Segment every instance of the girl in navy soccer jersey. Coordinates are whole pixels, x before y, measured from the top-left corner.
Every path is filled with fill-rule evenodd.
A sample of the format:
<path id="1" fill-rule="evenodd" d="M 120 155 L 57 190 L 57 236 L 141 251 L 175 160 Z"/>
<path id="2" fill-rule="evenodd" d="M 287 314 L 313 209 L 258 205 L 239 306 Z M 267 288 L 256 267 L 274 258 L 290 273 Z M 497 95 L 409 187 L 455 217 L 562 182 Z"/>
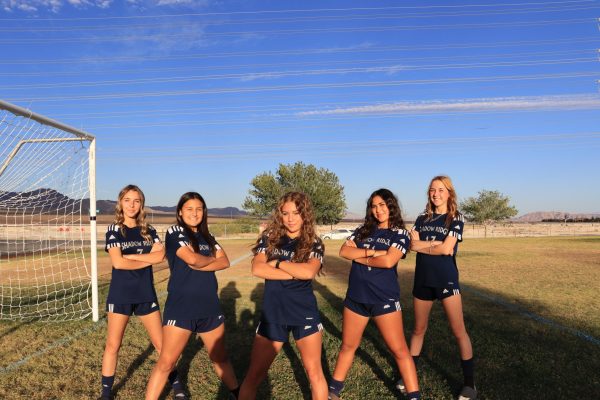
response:
<path id="1" fill-rule="evenodd" d="M 203 341 L 216 373 L 231 392 L 230 399 L 236 399 L 238 388 L 237 380 L 225 348 L 224 337 L 224 317 L 219 302 L 217 291 L 218 287 L 215 272 L 230 267 L 228 257 L 208 230 L 206 203 L 200 194 L 192 191 L 181 196 L 176 209 L 177 224 L 168 229 L 166 237 L 166 254 L 171 274 L 168 285 L 168 295 L 165 306 L 163 321 L 163 338 L 162 351 L 158 361 L 151 374 L 146 391 L 146 399 L 158 399 L 170 373 L 174 368 L 192 333 L 197 333 Z M 176 394 L 175 398 L 180 399 L 185 397 Z"/>
<path id="2" fill-rule="evenodd" d="M 120 191 L 115 211 L 115 223 L 109 226 L 106 235 L 106 250 L 109 254 L 113 267 L 106 307 L 107 317 L 107 337 L 102 362 L 102 387 L 101 400 L 110 399 L 119 351 L 127 324 L 131 315 L 137 315 L 145 327 L 156 350 L 160 353 L 162 340 L 161 318 L 153 281 L 152 264 L 157 264 L 164 259 L 165 251 L 154 229 L 146 223 L 144 207 L 145 199 L 143 192 L 136 185 L 127 185 Z"/>
<path id="3" fill-rule="evenodd" d="M 323 256 L 323 246 L 315 231 L 315 223 L 313 210 L 310 200 L 304 193 L 290 192 L 281 197 L 264 235 L 259 238 L 253 249 L 252 272 L 255 276 L 265 279 L 263 309 L 252 349 L 250 367 L 240 389 L 240 399 L 246 400 L 255 399 L 259 384 L 266 378 L 270 366 L 291 332 L 298 348 L 311 386 L 312 400 L 327 400 L 327 386 L 321 363 L 322 327 L 315 297 L 312 286 L 312 280 L 320 270 Z"/>
<path id="4" fill-rule="evenodd" d="M 397 198 L 392 192 L 386 189 L 379 189 L 371 194 L 367 202 L 365 221 L 341 247 L 340 256 L 352 261 L 348 289 L 344 303 L 342 333 L 342 342 L 335 369 L 329 385 L 329 399 L 338 399 L 369 319 L 373 318 L 395 360 L 408 389 L 408 399 L 419 399 L 420 395 L 415 366 L 409 352 L 404 335 L 400 301 L 400 292 L 397 271 L 397 264 L 400 259 L 404 258 L 410 246 L 409 234 L 405 228 Z"/>
<path id="5" fill-rule="evenodd" d="M 418 217 L 411 233 L 411 249 L 417 252 L 416 266 L 413 292 L 414 300 L 415 325 L 410 344 L 410 351 L 416 363 L 421 352 L 431 310 L 433 303 L 436 299 L 441 301 L 451 329 L 458 343 L 464 377 L 464 385 L 458 400 L 476 399 L 477 395 L 474 383 L 474 369 L 472 345 L 464 323 L 457 265 L 455 257 L 458 247 L 458 242 L 462 241 L 464 222 L 463 215 L 457 210 L 457 196 L 450 178 L 446 176 L 436 176 L 431 180 L 428 190 L 428 200 L 425 212 Z M 403 391 L 404 382 L 398 381 L 398 388 Z"/>

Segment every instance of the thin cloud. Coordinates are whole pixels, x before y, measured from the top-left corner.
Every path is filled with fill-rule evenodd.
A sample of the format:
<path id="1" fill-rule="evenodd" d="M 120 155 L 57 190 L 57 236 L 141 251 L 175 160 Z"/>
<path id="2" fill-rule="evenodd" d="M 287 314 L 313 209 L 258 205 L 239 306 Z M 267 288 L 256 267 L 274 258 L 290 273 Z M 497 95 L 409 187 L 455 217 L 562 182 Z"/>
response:
<path id="1" fill-rule="evenodd" d="M 42 10 L 48 10 L 54 13 L 58 13 L 66 4 L 76 8 L 90 8 L 95 7 L 104 9 L 109 8 L 113 1 L 114 0 L 0 0 L 0 4 L 3 10 L 8 12 L 19 11 L 23 11 L 29 13 L 35 13 Z"/>
<path id="2" fill-rule="evenodd" d="M 205 0 L 159 0 L 156 2 L 156 6 L 174 6 L 176 7 L 183 6 L 191 8 L 201 8 L 205 7 L 209 5 L 209 1 Z"/>
<path id="3" fill-rule="evenodd" d="M 584 95 L 569 95 L 565 96 L 542 96 L 520 97 L 508 97 L 430 101 L 397 102 L 395 103 L 367 105 L 354 107 L 306 111 L 297 113 L 298 116 L 337 115 L 364 114 L 402 114 L 425 113 L 470 112 L 525 110 L 555 110 L 578 109 L 595 109 L 600 108 L 600 96 Z"/>
<path id="4" fill-rule="evenodd" d="M 114 0 L 0 0 L 0 6 L 5 12 L 23 11 L 29 13 L 35 13 L 44 10 L 48 10 L 54 13 L 59 13 L 64 6 L 69 5 L 75 8 L 93 8 L 108 9 L 112 4 Z M 131 6 L 141 7 L 146 9 L 156 7 L 186 8 L 191 9 L 196 9 L 205 8 L 210 4 L 210 0 L 126 0 L 126 3 Z"/>

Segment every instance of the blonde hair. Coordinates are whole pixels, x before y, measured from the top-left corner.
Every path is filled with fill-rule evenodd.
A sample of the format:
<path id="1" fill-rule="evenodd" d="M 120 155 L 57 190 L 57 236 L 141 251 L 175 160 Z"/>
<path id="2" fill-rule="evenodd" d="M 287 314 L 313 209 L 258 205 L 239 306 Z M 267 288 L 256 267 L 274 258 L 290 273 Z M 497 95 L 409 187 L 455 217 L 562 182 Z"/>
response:
<path id="1" fill-rule="evenodd" d="M 308 196 L 301 192 L 288 192 L 281 197 L 265 230 L 267 238 L 267 245 L 266 254 L 268 259 L 273 255 L 275 250 L 280 244 L 282 238 L 286 235 L 287 231 L 283 223 L 283 216 L 281 210 L 285 203 L 294 202 L 303 222 L 301 227 L 301 231 L 298 237 L 298 241 L 293 260 L 295 262 L 306 262 L 310 256 L 315 240 L 320 241 L 316 233 L 315 224 L 315 218 L 312 204 Z M 259 238 L 253 248 L 255 255 L 261 238 Z"/>
<path id="2" fill-rule="evenodd" d="M 427 216 L 425 221 L 428 221 L 432 219 L 435 207 L 432 203 L 429 191 L 434 181 L 440 181 L 444 185 L 448 192 L 447 211 L 447 216 L 445 220 L 445 226 L 448 227 L 451 223 L 454 218 L 459 214 L 457 202 L 457 197 L 455 189 L 450 177 L 443 175 L 439 175 L 432 178 L 428 186 L 427 191 L 427 204 L 425 212 Z"/>
<path id="3" fill-rule="evenodd" d="M 124 223 L 124 214 L 121 205 L 121 201 L 129 191 L 134 191 L 138 193 L 140 197 L 140 209 L 136 217 L 136 226 L 140 227 L 141 236 L 147 241 L 152 241 L 152 238 L 148 232 L 149 228 L 148 224 L 146 222 L 145 201 L 145 197 L 141 189 L 135 185 L 129 184 L 122 189 L 119 193 L 115 210 L 115 215 L 114 224 L 118 225 L 123 236 L 125 236 L 123 225 Z"/>

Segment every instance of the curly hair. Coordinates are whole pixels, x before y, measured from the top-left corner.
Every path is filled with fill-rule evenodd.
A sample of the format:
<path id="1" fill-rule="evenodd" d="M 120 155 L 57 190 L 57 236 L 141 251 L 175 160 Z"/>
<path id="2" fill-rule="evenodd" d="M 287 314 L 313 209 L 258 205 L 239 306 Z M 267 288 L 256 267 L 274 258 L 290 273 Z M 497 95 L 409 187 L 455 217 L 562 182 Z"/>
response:
<path id="1" fill-rule="evenodd" d="M 203 215 L 200 224 L 196 227 L 198 231 L 206 241 L 208 243 L 211 253 L 214 254 L 217 242 L 208 230 L 207 214 L 207 206 L 202 196 L 196 192 L 185 192 L 180 198 L 176 208 L 176 217 L 178 225 L 182 227 L 188 237 L 195 252 L 199 253 L 199 243 L 192 228 L 185 223 L 180 213 L 186 202 L 190 200 L 198 200 L 202 203 Z"/>
<path id="2" fill-rule="evenodd" d="M 440 181 L 444 185 L 447 190 L 449 195 L 447 205 L 447 215 L 445 221 L 445 226 L 449 227 L 453 219 L 459 214 L 457 202 L 457 197 L 455 189 L 450 177 L 443 175 L 439 175 L 432 178 L 428 187 L 427 192 L 427 205 L 425 211 L 426 215 L 426 222 L 432 219 L 435 209 L 435 205 L 433 205 L 429 191 L 434 181 Z"/>
<path id="3" fill-rule="evenodd" d="M 122 205 L 121 207 L 121 202 L 125 196 L 130 191 L 134 191 L 138 193 L 140 197 L 140 209 L 136 217 L 136 226 L 140 227 L 140 232 L 144 240 L 152 242 L 152 238 L 148 232 L 149 226 L 146 222 L 145 200 L 145 196 L 141 189 L 138 186 L 130 184 L 122 188 L 118 196 L 117 203 L 115 207 L 115 215 L 114 224 L 118 226 L 122 235 L 125 236 L 124 225 L 124 219 L 125 221 Z"/>
<path id="4" fill-rule="evenodd" d="M 398 199 L 389 189 L 381 188 L 372 193 L 367 201 L 366 211 L 364 223 L 358 230 L 357 235 L 357 239 L 361 241 L 368 237 L 375 229 L 378 225 L 378 222 L 372 212 L 372 207 L 373 199 L 377 196 L 381 197 L 385 202 L 389 212 L 388 229 L 397 228 L 405 229 L 405 224 L 402 217 L 402 214 Z"/>
<path id="5" fill-rule="evenodd" d="M 293 202 L 298 210 L 303 221 L 298 239 L 298 243 L 292 261 L 297 262 L 306 262 L 310 255 L 315 241 L 321 242 L 320 238 L 316 235 L 314 211 L 309 197 L 305 194 L 301 192 L 288 192 L 280 198 L 277 205 L 265 230 L 267 238 L 267 244 L 266 255 L 269 260 L 274 253 L 275 249 L 279 246 L 287 231 L 283 223 L 282 207 L 289 202 Z M 253 253 L 256 255 L 261 238 L 260 236 L 252 249 Z"/>

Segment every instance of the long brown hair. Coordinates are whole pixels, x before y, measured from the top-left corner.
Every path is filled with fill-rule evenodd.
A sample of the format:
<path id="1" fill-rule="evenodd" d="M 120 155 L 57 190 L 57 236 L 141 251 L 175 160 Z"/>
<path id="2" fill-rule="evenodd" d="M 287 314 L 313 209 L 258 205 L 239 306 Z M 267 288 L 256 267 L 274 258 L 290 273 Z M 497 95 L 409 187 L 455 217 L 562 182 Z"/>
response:
<path id="1" fill-rule="evenodd" d="M 378 196 L 382 198 L 386 204 L 389 214 L 388 229 L 397 228 L 405 229 L 405 225 L 403 220 L 400 206 L 397 198 L 389 189 L 382 188 L 373 192 L 367 201 L 366 211 L 364 223 L 359 229 L 357 233 L 357 239 L 361 241 L 368 237 L 378 225 L 378 222 L 374 216 L 371 208 L 374 197 Z"/>
<path id="2" fill-rule="evenodd" d="M 298 242 L 292 262 L 306 262 L 308 259 L 313 248 L 315 241 L 321 242 L 316 233 L 315 224 L 315 218 L 312 204 L 308 196 L 301 192 L 288 192 L 280 198 L 277 205 L 265 230 L 267 237 L 267 246 L 266 253 L 268 260 L 273 255 L 275 250 L 280 244 L 287 231 L 283 223 L 283 216 L 281 210 L 285 203 L 293 202 L 299 212 L 303 222 L 301 227 L 301 231 L 298 237 Z M 256 254 L 261 238 L 259 237 L 252 250 Z"/>
<path id="3" fill-rule="evenodd" d="M 208 213 L 206 204 L 202 196 L 196 192 L 185 192 L 180 198 L 176 208 L 176 218 L 179 226 L 183 228 L 190 241 L 190 243 L 196 252 L 199 252 L 199 244 L 197 239 L 194 234 L 194 231 L 184 222 L 180 212 L 187 201 L 192 200 L 198 200 L 202 203 L 203 215 L 200 224 L 196 227 L 198 231 L 208 243 L 211 252 L 213 255 L 215 251 L 216 241 L 210 233 L 208 229 L 207 216 Z"/>
<path id="4" fill-rule="evenodd" d="M 425 212 L 427 216 L 425 221 L 428 221 L 432 219 L 435 207 L 432 203 L 429 191 L 434 181 L 440 181 L 444 185 L 448 192 L 447 213 L 445 221 L 445 226 L 449 227 L 453 219 L 459 214 L 458 209 L 457 201 L 457 197 L 455 189 L 450 177 L 443 175 L 438 175 L 431 179 L 430 183 L 427 189 L 427 204 Z"/>
<path id="5" fill-rule="evenodd" d="M 121 205 L 121 201 L 129 191 L 134 191 L 138 193 L 140 197 L 140 209 L 136 217 L 136 226 L 140 226 L 140 232 L 144 240 L 152 242 L 152 238 L 148 232 L 149 226 L 146 222 L 145 199 L 145 195 L 139 187 L 135 185 L 129 184 L 124 187 L 119 193 L 116 206 L 115 207 L 115 217 L 114 222 L 119 228 L 122 235 L 125 236 L 124 225 L 124 214 Z"/>

